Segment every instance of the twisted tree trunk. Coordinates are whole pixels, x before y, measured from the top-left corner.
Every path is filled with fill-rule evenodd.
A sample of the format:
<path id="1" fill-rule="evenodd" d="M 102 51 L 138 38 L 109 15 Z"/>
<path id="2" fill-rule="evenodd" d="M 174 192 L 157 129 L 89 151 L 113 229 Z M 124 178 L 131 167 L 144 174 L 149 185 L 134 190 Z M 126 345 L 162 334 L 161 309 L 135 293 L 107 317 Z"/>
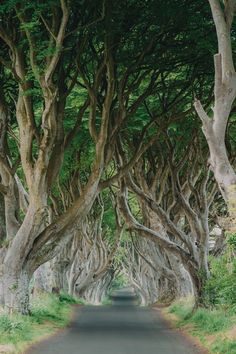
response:
<path id="1" fill-rule="evenodd" d="M 236 232 L 236 174 L 229 160 L 225 143 L 225 137 L 227 125 L 234 100 L 236 96 L 236 74 L 233 61 L 231 42 L 231 37 L 230 33 L 234 15 L 236 8 L 236 4 L 235 0 L 231 0 L 225 1 L 224 9 L 222 9 L 220 0 L 209 0 L 210 5 L 216 29 L 218 42 L 218 54 L 214 55 L 215 73 L 213 118 L 207 114 L 199 100 L 195 100 L 195 108 L 203 124 L 203 132 L 206 138 L 210 152 L 210 157 L 209 161 L 216 180 L 225 202 L 227 203 L 230 220 L 228 228 L 230 232 Z"/>

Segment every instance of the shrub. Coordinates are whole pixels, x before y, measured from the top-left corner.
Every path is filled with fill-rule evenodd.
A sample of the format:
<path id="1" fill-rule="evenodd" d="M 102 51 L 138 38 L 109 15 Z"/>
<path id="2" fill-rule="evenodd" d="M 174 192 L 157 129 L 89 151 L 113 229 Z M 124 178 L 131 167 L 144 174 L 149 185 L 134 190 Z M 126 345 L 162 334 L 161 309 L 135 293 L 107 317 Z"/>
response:
<path id="1" fill-rule="evenodd" d="M 213 307 L 218 305 L 234 309 L 236 308 L 236 260 L 234 259 L 230 260 L 226 252 L 226 254 L 218 258 L 210 258 L 211 275 L 210 279 L 206 283 L 204 289 L 204 303 L 208 306 Z"/>
<path id="2" fill-rule="evenodd" d="M 182 321 L 188 318 L 191 313 L 191 308 L 176 304 L 171 306 L 169 312 L 172 313 L 176 314 L 180 319 Z"/>
<path id="3" fill-rule="evenodd" d="M 214 353 L 221 354 L 235 354 L 236 352 L 236 343 L 235 339 L 234 341 L 225 340 L 223 341 L 218 341 L 213 345 L 212 349 Z"/>
<path id="4" fill-rule="evenodd" d="M 66 293 L 62 293 L 64 292 L 60 293 L 59 297 L 59 301 L 62 303 L 71 304 L 83 304 L 86 302 L 82 299 L 79 299 L 72 296 Z"/>
<path id="5" fill-rule="evenodd" d="M 194 332 L 205 334 L 210 334 L 224 330 L 230 327 L 231 324 L 233 324 L 234 318 L 230 313 L 226 313 L 221 310 L 211 310 L 200 308 L 193 312 L 191 307 L 180 304 L 175 304 L 170 307 L 169 312 L 176 314 L 179 319 L 179 325 L 190 324 L 194 324 Z"/>
<path id="6" fill-rule="evenodd" d="M 4 333 L 5 332 L 10 333 L 16 331 L 16 330 L 21 331 L 25 326 L 23 321 L 14 317 L 10 317 L 6 315 L 2 315 L 1 317 L 0 315 L 0 331 Z"/>
<path id="7" fill-rule="evenodd" d="M 232 323 L 232 319 L 230 316 L 226 316 L 222 311 L 217 310 L 211 311 L 204 309 L 198 309 L 188 321 L 194 324 L 195 324 L 196 328 L 200 331 L 204 333 L 211 334 L 215 332 L 221 331 L 225 329 L 229 328 Z"/>
<path id="8" fill-rule="evenodd" d="M 30 320 L 24 316 L 19 315 L 15 315 L 9 316 L 4 314 L 0 316 L 0 322 L 1 342 L 4 343 L 12 343 L 14 344 L 20 341 L 22 341 L 29 340 L 31 336 L 31 329 Z"/>
<path id="9" fill-rule="evenodd" d="M 17 314 L 8 315 L 4 314 L 0 315 L 0 343 L 4 344 L 7 343 L 13 344 L 17 346 L 21 343 L 31 340 L 40 333 L 48 333 L 49 322 L 53 324 L 53 327 L 64 327 L 69 321 L 69 309 L 71 303 L 76 303 L 76 300 L 71 297 L 64 295 L 59 296 L 44 294 L 33 299 L 31 309 L 31 316 L 24 316 Z M 46 322 L 46 326 L 40 327 L 40 332 L 38 324 L 41 324 Z"/>
<path id="10" fill-rule="evenodd" d="M 184 321 L 188 319 L 191 315 L 192 313 L 194 302 L 192 297 L 187 297 L 189 298 L 184 298 L 181 300 L 179 300 L 171 305 L 168 312 L 176 314 L 176 316 L 181 320 L 179 321 Z"/>
<path id="11" fill-rule="evenodd" d="M 53 321 L 57 322 L 60 325 L 65 325 L 65 312 L 68 308 L 68 303 L 65 302 L 63 303 L 60 301 L 58 296 L 51 294 L 44 294 L 32 300 L 32 305 L 31 316 L 34 321 L 38 323 L 41 323 L 46 320 Z"/>

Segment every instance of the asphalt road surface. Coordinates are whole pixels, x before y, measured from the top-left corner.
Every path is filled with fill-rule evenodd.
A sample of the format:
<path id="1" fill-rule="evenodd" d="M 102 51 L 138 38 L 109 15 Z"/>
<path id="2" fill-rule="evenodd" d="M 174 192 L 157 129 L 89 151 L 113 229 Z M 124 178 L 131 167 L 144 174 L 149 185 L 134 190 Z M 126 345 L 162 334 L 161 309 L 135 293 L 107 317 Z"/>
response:
<path id="1" fill-rule="evenodd" d="M 126 292 L 119 292 L 114 295 L 113 300 L 113 305 L 109 306 L 86 306 L 76 309 L 75 317 L 70 327 L 60 332 L 55 336 L 44 341 L 27 351 L 27 354 L 129 354 L 199 354 L 203 353 L 198 349 L 188 340 L 176 331 L 170 329 L 161 318 L 156 311 L 136 306 L 130 293 Z"/>

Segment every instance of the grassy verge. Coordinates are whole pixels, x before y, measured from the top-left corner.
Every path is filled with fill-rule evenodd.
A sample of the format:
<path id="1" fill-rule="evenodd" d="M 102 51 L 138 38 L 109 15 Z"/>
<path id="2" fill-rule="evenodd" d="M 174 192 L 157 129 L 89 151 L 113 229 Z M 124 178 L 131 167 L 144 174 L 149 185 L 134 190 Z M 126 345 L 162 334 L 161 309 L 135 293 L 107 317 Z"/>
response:
<path id="1" fill-rule="evenodd" d="M 0 353 L 23 353 L 27 346 L 40 339 L 54 333 L 59 329 L 65 327 L 70 321 L 72 311 L 71 304 L 81 303 L 73 298 L 65 294 L 61 294 L 59 297 L 55 295 L 50 295 L 41 295 L 32 301 L 32 314 L 29 316 L 23 316 L 18 314 L 14 314 L 10 316 L 2 312 L 0 316 Z"/>
<path id="2" fill-rule="evenodd" d="M 180 301 L 173 304 L 168 308 L 163 311 L 171 321 L 175 323 L 177 327 L 181 327 L 190 334 L 198 338 L 201 342 L 211 353 L 224 354 L 236 354 L 236 312 L 234 308 L 226 309 L 222 307 L 219 307 L 212 310 L 200 308 L 192 314 L 192 307 L 191 302 L 185 301 Z"/>

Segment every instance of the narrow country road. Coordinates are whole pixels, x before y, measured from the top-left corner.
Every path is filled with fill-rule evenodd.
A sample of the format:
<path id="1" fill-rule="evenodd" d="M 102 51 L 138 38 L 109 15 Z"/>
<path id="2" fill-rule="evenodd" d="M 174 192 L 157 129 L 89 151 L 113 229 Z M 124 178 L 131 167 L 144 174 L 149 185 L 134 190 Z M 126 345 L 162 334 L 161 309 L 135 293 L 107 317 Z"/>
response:
<path id="1" fill-rule="evenodd" d="M 74 320 L 70 327 L 51 338 L 44 341 L 27 351 L 27 354 L 128 354 L 199 354 L 203 353 L 181 335 L 173 330 L 169 329 L 165 323 L 160 317 L 157 312 L 149 309 L 143 308 L 133 305 L 128 294 L 120 294 L 114 298 L 114 304 L 111 306 L 87 306 L 77 309 Z"/>

